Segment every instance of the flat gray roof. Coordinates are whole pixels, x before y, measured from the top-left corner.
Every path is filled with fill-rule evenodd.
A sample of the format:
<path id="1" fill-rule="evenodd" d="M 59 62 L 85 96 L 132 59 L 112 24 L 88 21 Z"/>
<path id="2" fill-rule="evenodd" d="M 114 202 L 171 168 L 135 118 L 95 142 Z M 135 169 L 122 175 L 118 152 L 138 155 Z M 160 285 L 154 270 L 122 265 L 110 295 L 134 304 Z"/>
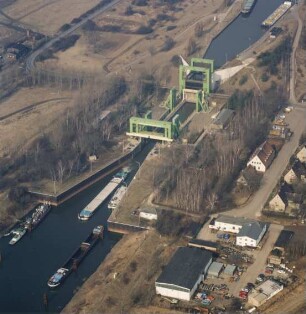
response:
<path id="1" fill-rule="evenodd" d="M 254 221 L 243 217 L 230 216 L 224 215 L 218 215 L 218 217 L 216 219 L 217 222 L 227 223 L 230 224 L 243 226 L 246 223 L 250 223 Z"/>
<path id="2" fill-rule="evenodd" d="M 215 262 L 213 262 L 210 266 L 208 270 L 208 274 L 211 275 L 218 276 L 221 271 L 223 267 L 223 263 Z"/>
<path id="3" fill-rule="evenodd" d="M 225 267 L 224 272 L 224 274 L 229 275 L 233 275 L 237 267 L 234 265 L 229 265 L 229 264 Z"/>
<path id="4" fill-rule="evenodd" d="M 222 125 L 223 126 L 227 124 L 230 119 L 231 119 L 234 114 L 234 111 L 230 109 L 222 109 L 217 116 L 214 122 L 214 124 L 218 125 Z"/>

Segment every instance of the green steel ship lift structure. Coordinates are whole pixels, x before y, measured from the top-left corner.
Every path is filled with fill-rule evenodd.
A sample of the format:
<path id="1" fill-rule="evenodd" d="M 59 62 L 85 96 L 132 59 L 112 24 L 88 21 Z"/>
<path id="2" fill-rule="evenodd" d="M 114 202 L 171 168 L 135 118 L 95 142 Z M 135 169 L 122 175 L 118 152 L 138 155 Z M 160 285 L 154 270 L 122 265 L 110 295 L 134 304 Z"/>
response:
<path id="1" fill-rule="evenodd" d="M 167 113 L 169 114 L 179 108 L 178 104 L 180 101 L 182 105 L 186 102 L 190 102 L 195 103 L 195 108 L 196 112 L 205 111 L 205 112 L 209 110 L 209 103 L 208 99 L 211 92 L 212 75 L 214 70 L 214 61 L 209 59 L 193 58 L 191 60 L 191 65 L 181 65 L 179 69 L 179 92 L 174 88 L 171 89 L 168 97 L 163 106 L 167 108 Z M 180 125 L 179 116 L 177 113 L 170 121 L 152 119 L 152 113 L 150 110 L 143 118 L 139 117 L 131 117 L 129 121 L 129 132 L 125 133 L 129 136 L 145 138 L 171 142 L 179 136 Z"/>

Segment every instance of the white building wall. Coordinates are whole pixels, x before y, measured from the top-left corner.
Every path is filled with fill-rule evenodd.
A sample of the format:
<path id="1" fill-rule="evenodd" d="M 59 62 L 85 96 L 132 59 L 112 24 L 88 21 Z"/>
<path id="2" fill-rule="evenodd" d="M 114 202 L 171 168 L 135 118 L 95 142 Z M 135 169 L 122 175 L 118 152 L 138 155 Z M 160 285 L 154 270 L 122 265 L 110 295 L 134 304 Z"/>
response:
<path id="1" fill-rule="evenodd" d="M 190 292 L 179 291 L 173 288 L 173 289 L 162 287 L 156 286 L 156 294 L 159 294 L 163 296 L 177 299 L 181 300 L 190 301 L 191 297 L 191 292 L 189 291 Z"/>
<path id="2" fill-rule="evenodd" d="M 297 158 L 301 161 L 299 162 L 306 163 L 306 149 L 304 146 L 297 155 Z"/>
<path id="3" fill-rule="evenodd" d="M 209 262 L 204 269 L 203 274 L 201 274 L 192 289 L 188 292 L 177 290 L 175 285 L 169 285 L 169 288 L 165 287 L 160 287 L 156 285 L 155 286 L 156 290 L 156 294 L 159 294 L 163 296 L 182 300 L 190 301 L 190 300 L 196 291 L 200 283 L 204 280 L 205 276 L 207 273 L 208 269 L 212 262 L 212 257 Z M 181 287 L 176 287 L 179 288 Z"/>
<path id="4" fill-rule="evenodd" d="M 241 246 L 257 247 L 259 243 L 264 235 L 266 231 L 266 224 L 258 238 L 256 240 L 249 237 L 244 236 L 240 237 L 236 237 L 236 245 Z"/>
<path id="5" fill-rule="evenodd" d="M 238 233 L 239 231 L 242 227 L 242 225 L 226 223 L 222 222 L 220 222 L 216 220 L 215 223 L 215 227 L 221 231 L 229 232 L 234 233 Z"/>
<path id="6" fill-rule="evenodd" d="M 157 214 L 150 213 L 140 212 L 140 217 L 148 220 L 157 220 Z"/>
<path id="7" fill-rule="evenodd" d="M 260 172 L 264 172 L 266 171 L 266 167 L 259 158 L 258 156 L 254 156 L 247 164 L 248 167 L 249 165 L 255 168 L 256 171 Z"/>

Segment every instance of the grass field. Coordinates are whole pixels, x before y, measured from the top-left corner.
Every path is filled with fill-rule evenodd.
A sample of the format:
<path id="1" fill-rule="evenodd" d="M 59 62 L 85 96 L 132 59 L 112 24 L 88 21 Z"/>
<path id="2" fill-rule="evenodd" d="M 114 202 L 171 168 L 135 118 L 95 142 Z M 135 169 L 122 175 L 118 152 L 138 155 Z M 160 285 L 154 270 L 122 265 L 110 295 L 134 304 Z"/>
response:
<path id="1" fill-rule="evenodd" d="M 12 18 L 17 20 L 20 22 L 33 26 L 38 31 L 50 35 L 58 31 L 58 30 L 63 24 L 68 23 L 75 18 L 86 12 L 100 2 L 100 0 L 25 0 L 17 0 L 16 2 L 4 9 L 4 12 Z"/>

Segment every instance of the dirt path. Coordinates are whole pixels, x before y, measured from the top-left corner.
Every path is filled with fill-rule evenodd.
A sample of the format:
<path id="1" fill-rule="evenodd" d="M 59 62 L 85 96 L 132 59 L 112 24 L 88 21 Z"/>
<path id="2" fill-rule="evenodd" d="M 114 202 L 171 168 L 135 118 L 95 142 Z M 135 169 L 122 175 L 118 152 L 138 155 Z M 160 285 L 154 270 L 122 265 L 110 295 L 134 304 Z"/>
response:
<path id="1" fill-rule="evenodd" d="M 3 116 L 0 116 L 0 121 L 2 121 L 15 115 L 16 114 L 26 112 L 33 109 L 34 108 L 41 105 L 50 103 L 51 102 L 62 100 L 69 100 L 72 98 L 68 97 L 61 97 L 59 98 L 55 98 L 43 101 L 37 102 L 28 106 L 24 108 L 22 108 L 11 113 L 7 114 Z"/>

